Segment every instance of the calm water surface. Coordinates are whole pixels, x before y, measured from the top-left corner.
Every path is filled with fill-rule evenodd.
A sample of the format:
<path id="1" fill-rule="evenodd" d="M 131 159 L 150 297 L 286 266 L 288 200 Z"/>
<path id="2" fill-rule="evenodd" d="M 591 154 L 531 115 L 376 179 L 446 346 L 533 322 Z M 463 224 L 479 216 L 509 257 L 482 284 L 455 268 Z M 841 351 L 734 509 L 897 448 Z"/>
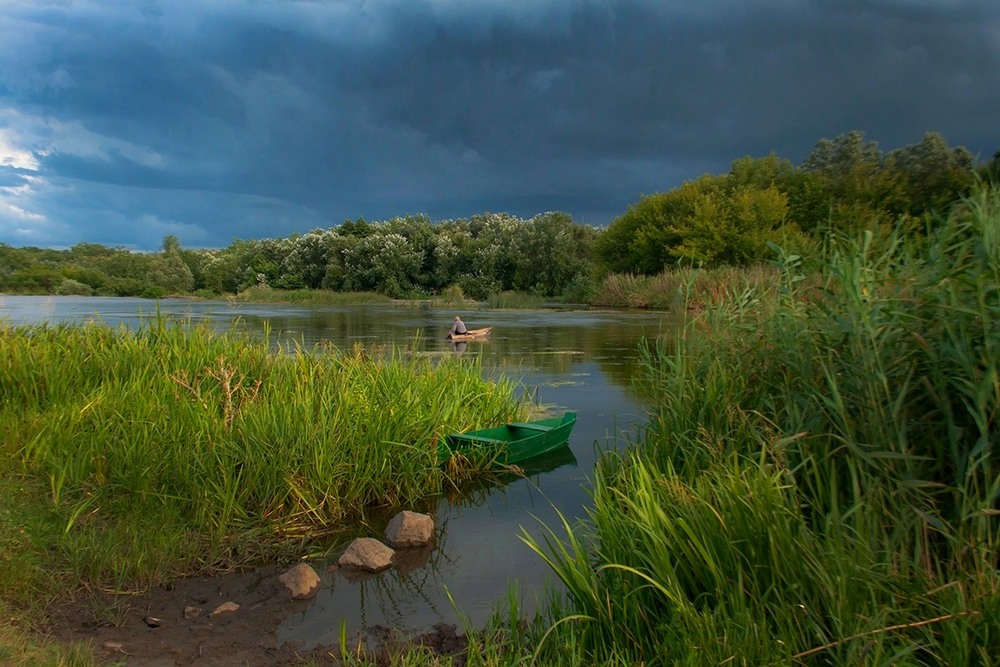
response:
<path id="1" fill-rule="evenodd" d="M 517 538 L 523 529 L 540 536 L 540 521 L 555 528 L 559 522 L 557 510 L 572 519 L 583 516 L 588 497 L 589 481 L 598 450 L 621 446 L 633 426 L 645 422 L 646 406 L 631 384 L 638 371 L 637 348 L 640 338 L 672 334 L 678 323 L 664 313 L 609 312 L 588 310 L 462 311 L 400 306 L 294 306 L 109 298 L 0 296 L 0 318 L 16 324 L 95 321 L 132 327 L 157 313 L 171 320 L 204 322 L 223 331 L 233 326 L 261 335 L 268 326 L 275 345 L 330 343 L 347 350 L 358 342 L 367 346 L 402 345 L 426 354 L 480 357 L 485 371 L 506 373 L 556 411 L 575 411 L 579 416 L 567 450 L 533 464 L 527 476 L 453 500 L 441 499 L 434 510 L 439 531 L 435 549 L 411 555 L 411 563 L 378 575 L 350 580 L 339 574 L 324 574 L 326 584 L 320 595 L 285 620 L 279 632 L 280 640 L 300 642 L 304 648 L 337 641 L 342 620 L 353 634 L 379 625 L 419 630 L 439 622 L 456 623 L 463 618 L 478 626 L 487 620 L 493 607 L 512 586 L 522 593 L 527 612 L 555 580 L 545 564 Z M 455 314 L 461 314 L 468 327 L 494 326 L 490 342 L 453 345 L 443 338 Z M 382 526 L 375 526 L 370 536 L 382 539 Z"/>

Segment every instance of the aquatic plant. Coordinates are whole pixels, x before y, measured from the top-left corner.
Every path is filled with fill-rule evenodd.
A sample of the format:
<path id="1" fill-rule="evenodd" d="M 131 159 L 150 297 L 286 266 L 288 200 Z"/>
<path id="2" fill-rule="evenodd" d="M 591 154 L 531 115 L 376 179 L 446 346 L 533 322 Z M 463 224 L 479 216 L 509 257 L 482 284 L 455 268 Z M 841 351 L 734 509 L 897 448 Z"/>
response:
<path id="1" fill-rule="evenodd" d="M 45 502 L 62 527 L 55 538 L 62 563 L 84 580 L 113 582 L 115 586 L 165 579 L 170 572 L 229 566 L 268 554 L 293 551 L 310 538 L 339 531 L 349 522 L 363 521 L 370 511 L 408 506 L 452 486 L 438 462 L 435 443 L 442 433 L 512 419 L 522 414 L 511 383 L 485 380 L 476 360 L 429 359 L 392 350 L 376 353 L 363 348 L 272 351 L 266 335 L 260 341 L 234 331 L 221 336 L 205 328 L 156 319 L 134 331 L 98 326 L 48 325 L 0 328 L 0 384 L 4 474 L 21 477 L 30 488 L 44 489 Z"/>
<path id="2" fill-rule="evenodd" d="M 1000 644 L 1000 473 L 996 424 L 1000 406 L 1000 268 L 1000 191 L 982 189 L 916 243 L 905 229 L 830 239 L 815 277 L 803 281 L 795 258 L 783 256 L 777 290 L 746 288 L 692 319 L 681 339 L 651 341 L 643 348 L 647 389 L 659 399 L 640 443 L 621 455 L 606 454 L 595 473 L 594 504 L 585 522 L 548 529 L 541 540 L 523 536 L 560 577 L 566 592 L 552 596 L 549 625 L 535 652 L 540 661 L 568 664 L 855 664 L 860 663 L 997 664 L 992 647 Z"/>

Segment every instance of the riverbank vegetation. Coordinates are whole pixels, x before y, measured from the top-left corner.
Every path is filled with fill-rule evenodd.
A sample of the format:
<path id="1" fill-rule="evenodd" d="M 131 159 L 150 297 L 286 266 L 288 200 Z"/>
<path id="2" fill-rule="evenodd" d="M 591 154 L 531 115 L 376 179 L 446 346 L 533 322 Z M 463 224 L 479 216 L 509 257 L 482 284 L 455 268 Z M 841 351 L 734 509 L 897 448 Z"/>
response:
<path id="1" fill-rule="evenodd" d="M 390 512 L 423 507 L 433 497 L 483 473 L 487 462 L 441 467 L 435 442 L 444 433 L 525 417 L 523 405 L 515 398 L 513 385 L 502 379 L 487 382 L 475 360 L 434 359 L 390 350 L 274 351 L 268 341 L 152 320 L 136 331 L 93 325 L 16 327 L 0 324 L 0 430 L 4 435 L 0 459 L 0 486 L 5 500 L 0 519 L 0 606 L 36 614 L 50 599 L 96 591 L 140 590 L 184 575 L 224 571 L 250 563 L 301 557 L 345 537 L 345 531 Z"/>
<path id="2" fill-rule="evenodd" d="M 374 292 L 339 292 L 323 289 L 312 290 L 308 289 L 300 289 L 288 290 L 276 289 L 262 284 L 248 288 L 233 296 L 227 298 L 233 301 L 255 303 L 280 303 L 322 305 L 350 305 L 391 303 L 392 299 L 385 295 Z"/>
<path id="3" fill-rule="evenodd" d="M 433 221 L 422 214 L 375 222 L 359 219 L 285 238 L 239 240 L 221 249 L 186 249 L 174 236 L 166 236 L 159 252 L 138 252 L 83 242 L 65 250 L 0 246 L 0 292 L 34 294 L 106 295 L 159 297 L 176 296 L 332 303 L 330 294 L 365 293 L 348 299 L 370 299 L 372 294 L 407 300 L 437 298 L 451 288 L 478 302 L 509 302 L 511 295 L 539 300 L 660 308 L 672 299 L 672 291 L 650 293 L 660 282 L 635 283 L 638 293 L 609 296 L 609 280 L 619 288 L 630 280 L 671 274 L 679 269 L 749 266 L 774 260 L 773 246 L 810 258 L 831 234 L 852 233 L 898 223 L 922 235 L 954 201 L 970 193 L 977 180 L 989 182 L 1000 178 L 1000 154 L 981 164 L 963 147 L 951 147 L 939 134 L 927 133 L 920 142 L 884 152 L 857 131 L 820 141 L 799 166 L 775 155 L 735 160 L 727 173 L 700 176 L 670 190 L 641 197 L 603 229 L 577 223 L 566 213 L 547 212 L 526 219 L 504 213 L 485 213 L 461 219 Z"/>
<path id="4" fill-rule="evenodd" d="M 835 236 L 811 263 L 812 277 L 805 279 L 803 259 L 780 252 L 773 287 L 748 276 L 709 298 L 708 308 L 684 308 L 693 314 L 681 337 L 648 341 L 643 348 L 645 388 L 659 398 L 648 424 L 624 453 L 605 453 L 595 470 L 592 507 L 585 519 L 547 527 L 539 539 L 525 532 L 523 540 L 550 564 L 564 586 L 532 620 L 519 618 L 517 595 L 509 596 L 490 629 L 470 629 L 468 664 L 602 664 L 997 665 L 1000 628 L 1000 466 L 996 422 L 1000 408 L 1000 194 L 984 188 L 960 203 L 925 236 L 905 224 Z M 395 665 L 452 664 L 418 651 L 395 655 Z"/>
<path id="5" fill-rule="evenodd" d="M 624 453 L 604 455 L 594 472 L 593 504 L 585 520 L 549 527 L 544 539 L 523 538 L 550 565 L 565 586 L 536 617 L 524 622 L 511 595 L 511 613 L 484 632 L 471 631 L 471 664 L 995 664 L 1000 640 L 1000 466 L 996 426 L 1000 405 L 1000 190 L 974 183 L 960 150 L 941 172 L 907 172 L 938 144 L 879 158 L 857 135 L 821 145 L 798 173 L 801 188 L 749 190 L 750 175 L 783 165 L 774 158 L 733 167 L 740 181 L 714 177 L 671 196 L 641 202 L 592 243 L 594 258 L 615 247 L 616 224 L 636 224 L 617 241 L 620 250 L 634 238 L 636 262 L 660 252 L 660 261 L 621 266 L 587 288 L 610 305 L 668 306 L 691 314 L 683 335 L 645 344 L 643 388 L 658 399 L 648 424 Z M 4 604 L 15 608 L 88 582 L 103 587 L 145 586 L 198 568 L 227 567 L 282 549 L 302 549 L 309 539 L 379 506 L 415 501 L 449 483 L 429 459 L 436 427 L 504 420 L 516 410 L 512 387 L 484 382 L 474 367 L 397 359 L 379 363 L 361 350 L 339 355 L 271 354 L 265 345 L 153 325 L 134 334 L 70 327 L 5 328 L 0 340 L 4 482 L 11 499 L 0 514 Z M 759 233 L 740 226 L 742 205 L 766 222 L 782 196 L 825 221 Z M 715 208 L 731 240 L 752 232 L 753 242 L 710 253 L 702 226 L 713 196 L 733 198 Z M 394 457 L 390 485 L 377 457 L 355 447 L 356 430 L 381 457 Z M 702 266 L 665 275 L 662 268 L 682 257 Z M 412 414 L 393 414 L 397 392 L 408 392 Z M 396 655 L 396 664 L 429 664 L 425 652 Z M 774 260 L 764 269 L 754 253 L 767 251 Z M 967 195 L 948 209 L 946 192 Z M 733 270 L 726 257 L 755 268 Z"/>
<path id="6" fill-rule="evenodd" d="M 996 665 L 1000 639 L 1000 465 L 996 421 L 1000 413 L 1000 229 L 1000 192 L 983 191 L 963 202 L 924 239 L 915 240 L 906 226 L 833 238 L 818 267 L 819 284 L 804 281 L 793 260 L 782 267 L 778 293 L 749 288 L 742 299 L 724 299 L 690 323 L 681 339 L 651 341 L 643 349 L 648 387 L 660 398 L 640 443 L 621 455 L 605 455 L 594 474 L 593 507 L 585 523 L 551 527 L 545 540 L 525 539 L 557 572 L 568 594 L 554 599 L 545 631 L 534 650 L 544 664 L 959 664 Z"/>
<path id="7" fill-rule="evenodd" d="M 803 259 L 780 252 L 772 282 L 729 276 L 728 289 L 708 296 L 707 308 L 684 308 L 692 316 L 680 337 L 650 340 L 642 347 L 645 389 L 658 398 L 649 422 L 626 451 L 605 453 L 594 472 L 593 504 L 585 519 L 545 527 L 540 539 L 525 531 L 522 538 L 556 573 L 563 586 L 532 619 L 519 618 L 517 595 L 509 595 L 486 631 L 469 628 L 468 664 L 624 665 L 735 664 L 853 665 L 857 664 L 996 665 L 1000 634 L 1000 464 L 996 423 L 1000 413 L 1000 225 L 1000 191 L 983 189 L 957 205 L 924 236 L 905 224 L 835 236 L 812 262 L 812 277 L 806 280 Z M 395 665 L 450 664 L 418 650 L 395 655 Z M 348 664 L 374 664 L 348 655 Z"/>

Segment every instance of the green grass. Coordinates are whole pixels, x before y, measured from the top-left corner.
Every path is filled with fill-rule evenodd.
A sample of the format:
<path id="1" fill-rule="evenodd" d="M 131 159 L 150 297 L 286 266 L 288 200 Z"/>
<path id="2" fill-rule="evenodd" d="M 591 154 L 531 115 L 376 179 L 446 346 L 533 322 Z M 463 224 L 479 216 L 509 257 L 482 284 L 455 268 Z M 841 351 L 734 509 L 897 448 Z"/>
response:
<path id="1" fill-rule="evenodd" d="M 646 276 L 630 274 L 613 274 L 606 276 L 588 301 L 592 306 L 665 310 L 702 310 L 711 305 L 740 297 L 748 291 L 765 294 L 777 287 L 779 274 L 776 268 L 765 264 L 751 267 L 723 267 L 712 269 L 697 269 L 681 268 L 668 270 L 654 276 Z"/>
<path id="2" fill-rule="evenodd" d="M 808 259 L 818 272 L 803 280 L 800 258 L 782 256 L 776 267 L 731 274 L 665 276 L 656 294 L 669 295 L 690 317 L 681 337 L 650 341 L 643 347 L 644 391 L 657 399 L 654 414 L 626 452 L 602 456 L 594 473 L 593 504 L 585 519 L 545 529 L 541 538 L 522 536 L 564 584 L 537 617 L 521 620 L 517 595 L 486 629 L 464 628 L 471 639 L 463 664 L 739 665 L 1000 664 L 1000 467 L 996 424 L 1000 406 L 1000 191 L 983 189 L 919 239 L 903 228 L 832 240 L 821 257 Z M 138 538 L 168 555 L 138 572 L 113 557 L 119 547 L 84 539 L 102 525 L 115 534 L 129 530 L 135 508 L 157 512 L 169 534 L 191 526 L 205 545 L 191 551 L 226 561 L 248 548 L 240 536 L 318 534 L 334 516 L 355 516 L 448 483 L 425 462 L 438 425 L 469 427 L 513 411 L 509 393 L 444 365 L 408 374 L 398 359 L 375 364 L 361 351 L 328 359 L 302 354 L 273 358 L 250 345 L 217 348 L 208 333 L 182 344 L 175 330 L 154 326 L 123 341 L 110 332 L 43 328 L 0 331 L 4 405 L 0 414 L 13 510 L 0 516 L 4 548 L 11 556 L 44 543 L 53 551 L 15 556 L 26 571 L 56 554 L 58 577 L 145 581 L 184 558 L 149 534 Z M 348 442 L 309 446 L 344 425 L 367 425 L 371 409 L 383 416 L 368 450 Z M 389 657 L 393 665 L 454 663 L 413 649 Z M 432 418 L 394 416 L 387 394 L 431 412 Z M 465 403 L 452 406 L 434 392 L 440 381 L 459 387 Z M 385 460 L 407 475 L 395 488 L 384 489 Z M 345 479 L 337 461 L 342 451 L 359 479 Z M 373 656 L 344 654 L 346 663 L 373 664 Z M 321 489 L 309 485 L 314 475 L 328 483 Z M 277 441 L 287 455 L 271 459 Z M 23 507 L 40 507 L 25 520 Z"/>
<path id="3" fill-rule="evenodd" d="M 521 417 L 523 413 L 508 382 L 487 382 L 476 364 L 413 357 L 391 351 L 377 355 L 365 350 L 271 353 L 268 342 L 154 321 L 133 332 L 97 326 L 0 326 L 0 432 L 4 433 L 0 461 L 11 501 L 0 516 L 1 579 L 4 601 L 18 605 L 64 588 L 140 589 L 183 574 L 302 554 L 310 545 L 376 513 L 406 508 L 463 482 L 449 477 L 437 460 L 435 441 L 444 433 Z M 483 473 L 475 468 L 460 471 L 467 477 Z"/>
<path id="4" fill-rule="evenodd" d="M 747 285 L 703 312 L 696 307 L 682 338 L 649 342 L 643 349 L 647 390 L 657 397 L 657 408 L 638 444 L 622 455 L 605 455 L 595 474 L 593 507 L 586 521 L 548 530 L 540 541 L 524 537 L 562 579 L 566 593 L 552 598 L 548 633 L 538 638 L 542 660 L 562 664 L 1000 664 L 1000 476 L 996 423 L 1000 410 L 1000 192 L 984 190 L 961 205 L 925 238 L 911 238 L 902 230 L 832 240 L 820 262 L 820 274 L 802 281 L 797 258 L 785 257 L 772 285 Z"/>
<path id="5" fill-rule="evenodd" d="M 339 292 L 321 289 L 300 289 L 292 290 L 278 289 L 263 285 L 259 285 L 244 290 L 238 294 L 229 298 L 234 301 L 262 303 L 288 303 L 322 305 L 338 305 L 383 304 L 389 303 L 393 300 L 385 295 L 372 292 Z"/>
<path id="6" fill-rule="evenodd" d="M 530 309 L 542 307 L 546 302 L 545 298 L 539 295 L 528 292 L 506 291 L 498 293 L 490 294 L 487 299 L 487 304 L 490 309 Z"/>

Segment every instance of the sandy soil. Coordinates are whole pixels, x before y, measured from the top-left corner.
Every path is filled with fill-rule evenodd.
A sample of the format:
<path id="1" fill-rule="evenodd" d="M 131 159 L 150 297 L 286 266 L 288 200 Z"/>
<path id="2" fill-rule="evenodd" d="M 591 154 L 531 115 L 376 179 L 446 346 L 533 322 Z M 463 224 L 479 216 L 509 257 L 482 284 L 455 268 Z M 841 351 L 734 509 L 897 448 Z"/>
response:
<path id="1" fill-rule="evenodd" d="M 310 660 L 317 664 L 339 664 L 339 646 L 323 646 L 304 652 L 289 644 L 278 645 L 276 634 L 279 625 L 289 614 L 301 613 L 309 602 L 291 600 L 289 593 L 276 581 L 283 569 L 265 568 L 254 571 L 217 577 L 185 579 L 143 595 L 127 596 L 100 595 L 97 607 L 106 609 L 105 613 L 95 614 L 93 600 L 59 606 L 51 609 L 49 633 L 54 640 L 66 642 L 90 642 L 99 659 L 128 665 L 166 667 L 181 665 L 221 666 L 226 665 L 295 665 Z M 356 649 L 360 640 L 368 655 L 378 658 L 408 642 L 422 645 L 440 656 L 464 654 L 465 636 L 457 635 L 454 626 L 439 625 L 432 631 L 416 637 L 402 637 L 391 629 L 381 628 L 363 637 L 350 637 L 349 644 Z M 235 603 L 240 607 L 234 611 L 212 612 L 225 603 Z"/>

